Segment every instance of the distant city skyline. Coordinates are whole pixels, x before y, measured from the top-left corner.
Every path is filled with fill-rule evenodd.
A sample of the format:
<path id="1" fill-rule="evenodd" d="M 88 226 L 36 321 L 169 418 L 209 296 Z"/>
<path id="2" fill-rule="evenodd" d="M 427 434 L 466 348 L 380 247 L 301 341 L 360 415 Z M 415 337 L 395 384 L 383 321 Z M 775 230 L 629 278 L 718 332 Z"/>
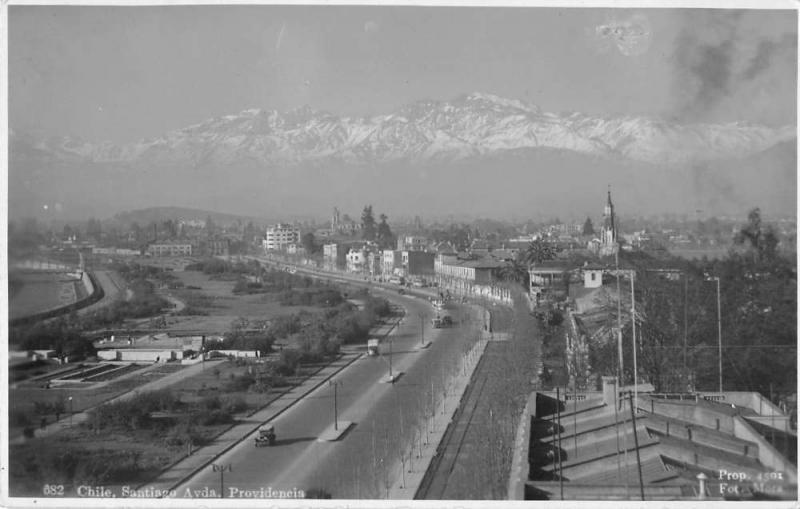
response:
<path id="1" fill-rule="evenodd" d="M 577 111 L 598 115 L 644 115 L 682 122 L 754 122 L 773 126 L 796 125 L 797 13 L 791 10 L 624 9 L 393 7 L 361 6 L 247 6 L 93 7 L 9 5 L 9 127 L 44 136 L 71 135 L 94 141 L 128 142 L 159 135 L 206 119 L 252 108 L 290 110 L 306 105 L 342 116 L 368 116 L 387 113 L 404 104 L 423 99 L 445 100 L 476 91 L 523 100 L 549 111 Z"/>

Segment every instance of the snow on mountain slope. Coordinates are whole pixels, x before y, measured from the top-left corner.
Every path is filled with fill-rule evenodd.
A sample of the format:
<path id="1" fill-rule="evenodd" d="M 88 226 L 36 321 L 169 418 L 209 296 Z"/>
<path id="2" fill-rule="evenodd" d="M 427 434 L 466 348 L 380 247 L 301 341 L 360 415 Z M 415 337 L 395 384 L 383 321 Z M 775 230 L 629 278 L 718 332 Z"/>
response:
<path id="1" fill-rule="evenodd" d="M 393 113 L 366 118 L 341 117 L 304 107 L 282 114 L 275 111 L 252 109 L 206 121 L 167 133 L 157 138 L 124 145 L 115 145 L 107 142 L 94 144 L 79 139 L 59 138 L 40 140 L 11 131 L 11 158 L 44 158 L 50 160 L 77 160 L 126 164 L 175 164 L 191 166 L 255 161 L 269 165 L 287 165 L 332 160 L 363 164 L 375 164 L 397 161 L 455 161 L 479 155 L 493 155 L 520 148 L 546 148 L 566 150 L 594 156 L 626 159 L 658 164 L 678 164 L 742 157 L 757 153 L 796 136 L 795 127 L 774 128 L 746 123 L 680 125 L 642 117 L 603 118 L 574 113 L 562 115 L 542 112 L 536 106 L 488 94 L 474 93 L 448 101 L 423 100 L 407 105 Z"/>

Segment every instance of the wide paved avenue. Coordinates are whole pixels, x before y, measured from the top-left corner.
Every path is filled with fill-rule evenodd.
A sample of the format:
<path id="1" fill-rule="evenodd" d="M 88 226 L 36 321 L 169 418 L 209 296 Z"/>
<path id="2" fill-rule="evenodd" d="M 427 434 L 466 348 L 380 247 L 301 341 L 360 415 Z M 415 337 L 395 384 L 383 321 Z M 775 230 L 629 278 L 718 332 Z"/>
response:
<path id="1" fill-rule="evenodd" d="M 478 335 L 478 312 L 467 306 L 455 306 L 447 312 L 458 322 L 452 329 L 433 329 L 430 324 L 435 312 L 427 301 L 375 288 L 374 292 L 405 308 L 407 314 L 392 334 L 392 371 L 405 373 L 393 384 L 380 382 L 389 372 L 388 342 L 381 344 L 382 357 L 363 356 L 332 379 L 337 382 L 337 401 L 339 421 L 351 421 L 354 425 L 338 441 L 322 442 L 317 440 L 333 423 L 333 387 L 325 383 L 274 420 L 278 442 L 272 447 L 255 447 L 252 435 L 215 460 L 216 465 L 230 465 L 223 475 L 225 497 L 241 497 L 249 490 L 255 498 L 266 492 L 320 489 L 337 498 L 379 498 L 385 495 L 386 485 L 400 475 L 400 457 L 398 453 L 401 433 L 408 438 L 413 429 L 424 422 L 420 408 L 430 400 L 432 390 L 440 401 L 445 373 L 461 366 L 463 354 Z M 220 494 L 220 474 L 209 465 L 176 489 L 178 497 L 208 489 Z M 427 349 L 417 350 L 423 322 L 425 341 L 433 342 Z M 403 446 L 409 445 L 412 439 L 405 439 Z"/>

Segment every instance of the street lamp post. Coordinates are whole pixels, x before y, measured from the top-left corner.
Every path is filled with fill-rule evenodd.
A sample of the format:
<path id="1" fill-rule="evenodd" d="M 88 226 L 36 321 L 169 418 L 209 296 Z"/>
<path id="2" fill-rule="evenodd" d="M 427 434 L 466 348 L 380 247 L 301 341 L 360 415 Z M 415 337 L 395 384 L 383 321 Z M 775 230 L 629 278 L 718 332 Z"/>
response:
<path id="1" fill-rule="evenodd" d="M 337 389 L 341 382 L 339 381 L 334 381 L 333 380 L 329 381 L 329 386 L 333 386 L 334 392 L 333 404 L 334 414 L 334 430 L 338 431 L 338 416 L 337 393 Z"/>
<path id="2" fill-rule="evenodd" d="M 220 498 L 224 498 L 224 471 L 232 472 L 232 465 L 230 464 L 225 465 L 221 464 L 212 464 L 212 472 L 220 472 Z"/>
<path id="3" fill-rule="evenodd" d="M 389 374 L 390 380 L 393 376 L 392 371 L 392 341 L 393 340 L 389 339 Z"/>
<path id="4" fill-rule="evenodd" d="M 421 346 L 424 346 L 424 315 L 423 313 L 419 313 L 421 328 Z"/>
<path id="5" fill-rule="evenodd" d="M 720 280 L 719 276 L 706 276 L 704 281 L 712 281 L 716 283 L 717 303 L 717 314 L 718 336 L 718 364 L 719 386 L 719 392 L 722 393 L 723 389 L 722 350 L 721 316 Z"/>
<path id="6" fill-rule="evenodd" d="M 73 422 L 73 398 L 71 395 L 68 399 L 70 407 L 70 426 L 72 426 Z"/>

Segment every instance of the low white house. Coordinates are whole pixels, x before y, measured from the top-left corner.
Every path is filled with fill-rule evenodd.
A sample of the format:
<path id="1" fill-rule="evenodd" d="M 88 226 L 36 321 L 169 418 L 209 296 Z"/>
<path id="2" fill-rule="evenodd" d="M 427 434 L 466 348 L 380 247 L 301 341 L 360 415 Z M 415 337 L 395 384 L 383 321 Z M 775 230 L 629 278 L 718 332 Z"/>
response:
<path id="1" fill-rule="evenodd" d="M 110 361 L 131 362 L 166 362 L 170 360 L 179 360 L 183 358 L 183 350 L 161 349 L 107 349 L 98 351 L 97 355 L 99 359 Z"/>

